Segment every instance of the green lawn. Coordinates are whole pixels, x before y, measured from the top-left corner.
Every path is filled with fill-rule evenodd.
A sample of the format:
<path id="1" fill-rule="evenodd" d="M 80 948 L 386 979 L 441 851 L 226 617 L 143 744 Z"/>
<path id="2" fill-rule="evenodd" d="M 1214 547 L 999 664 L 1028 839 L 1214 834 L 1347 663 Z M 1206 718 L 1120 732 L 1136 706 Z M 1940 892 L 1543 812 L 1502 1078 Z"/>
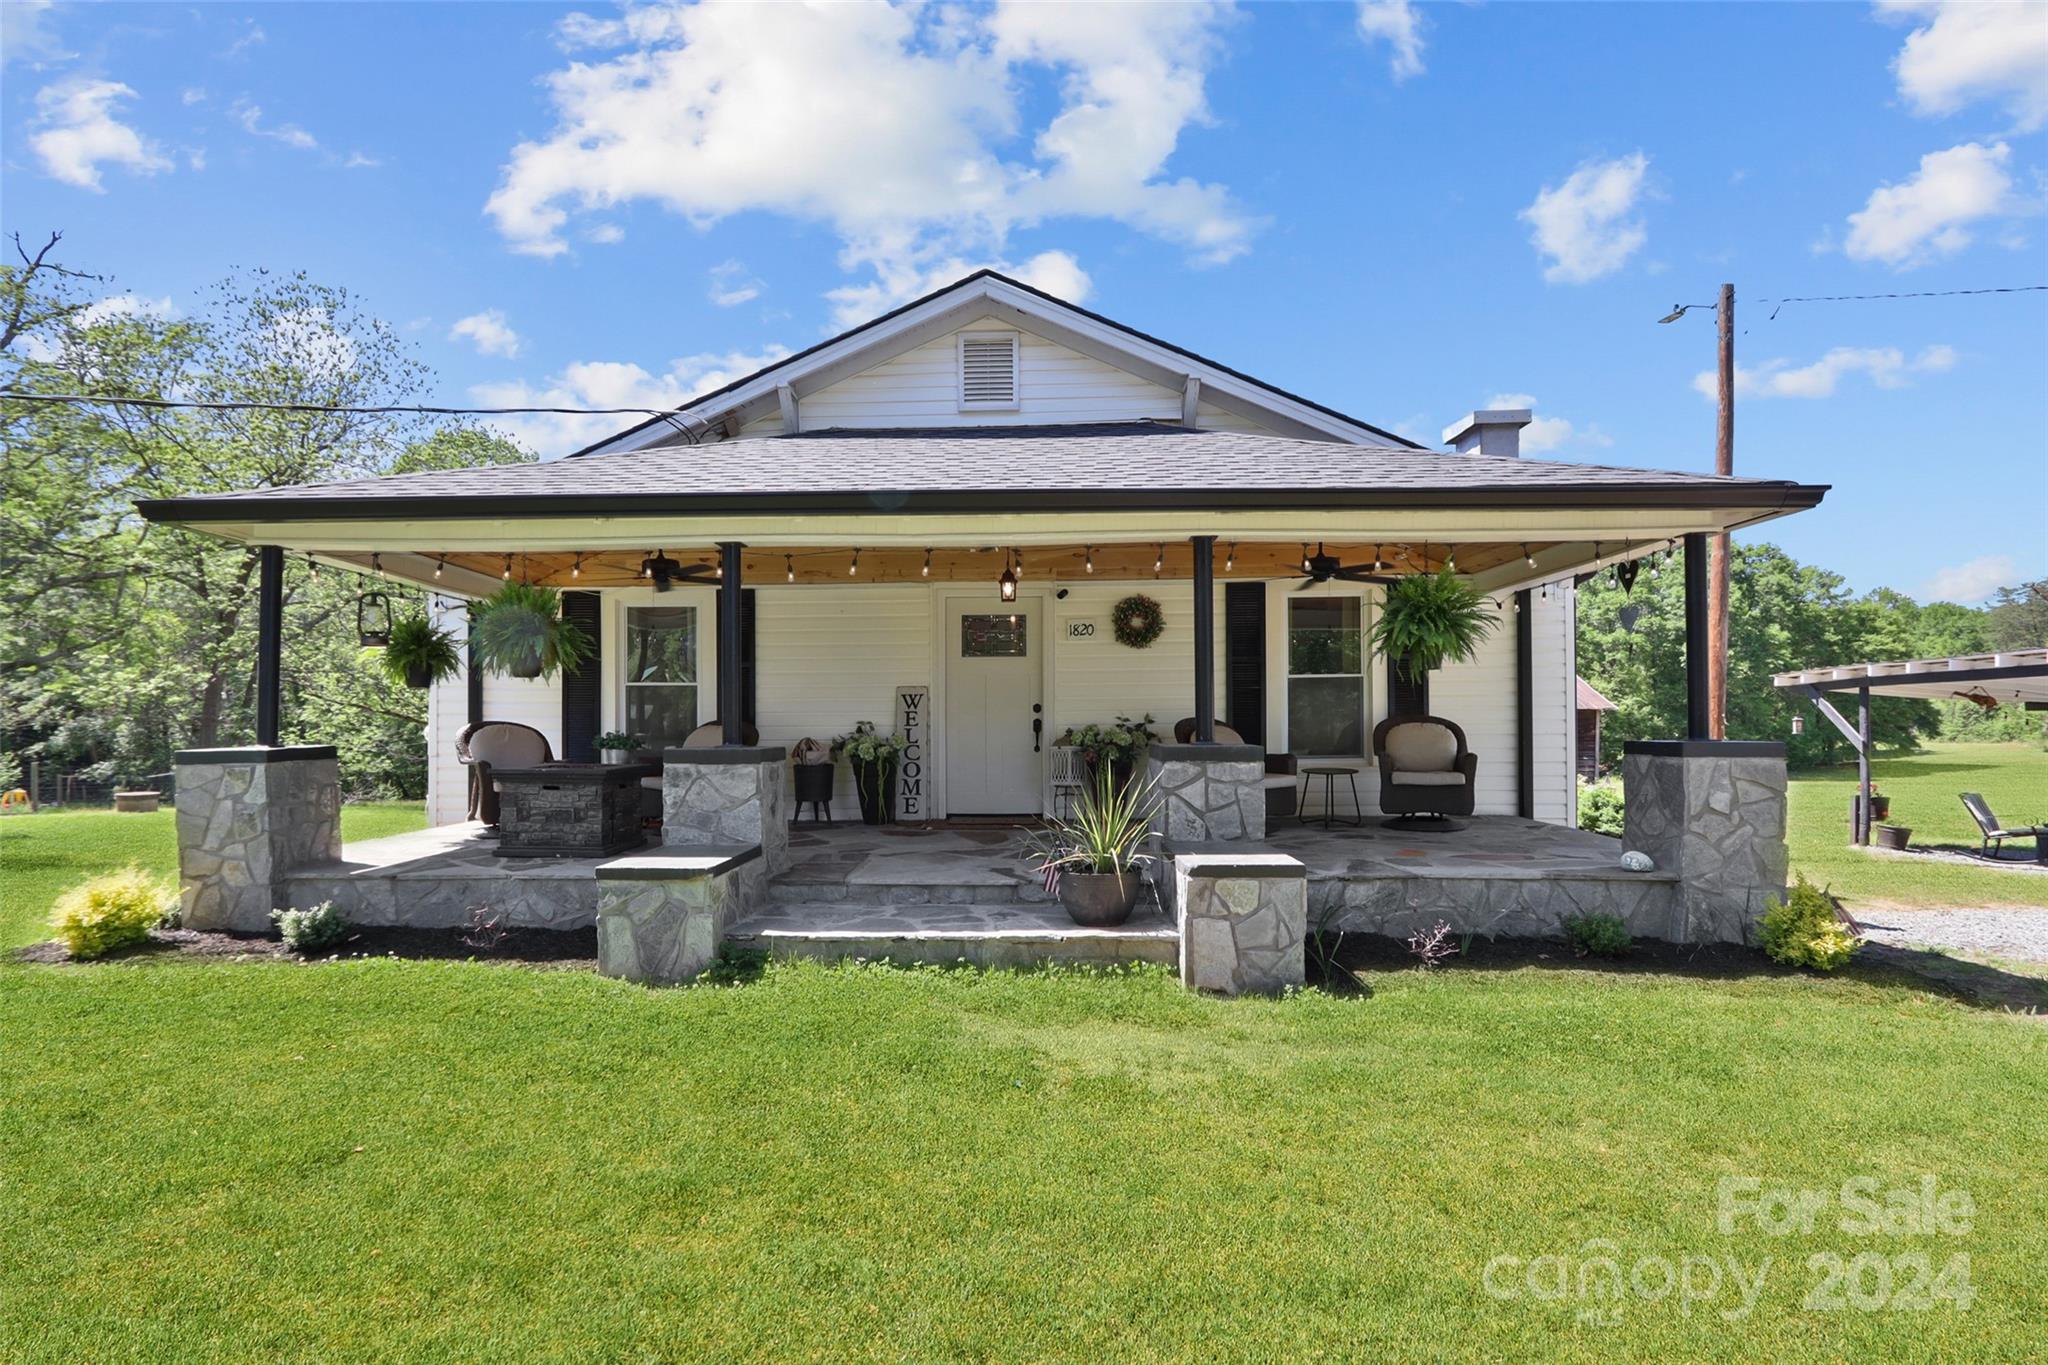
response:
<path id="1" fill-rule="evenodd" d="M 1788 798 L 1792 868 L 1833 889 L 1853 909 L 1877 906 L 2027 906 L 2048 903 L 2048 882 L 2022 873 L 1870 855 L 1848 846 L 1848 812 L 1857 781 L 1855 765 L 1793 774 Z M 1914 843 L 1976 849 L 1978 832 L 1958 796 L 1963 791 L 1980 791 L 2000 817 L 2011 824 L 2048 823 L 2048 754 L 2033 745 L 1934 743 L 1918 755 L 1878 758 L 1872 769 L 1879 791 L 1891 797 L 1891 823 L 1910 826 Z"/>
<path id="2" fill-rule="evenodd" d="M 167 809 L 151 814 L 116 814 L 106 810 L 54 811 L 0 817 L 0 951 L 47 938 L 47 920 L 55 897 L 79 880 L 133 861 L 175 882 L 177 851 L 174 813 Z M 344 841 L 368 840 L 425 827 L 424 808 L 420 803 L 386 802 L 345 805 L 341 816 Z"/>

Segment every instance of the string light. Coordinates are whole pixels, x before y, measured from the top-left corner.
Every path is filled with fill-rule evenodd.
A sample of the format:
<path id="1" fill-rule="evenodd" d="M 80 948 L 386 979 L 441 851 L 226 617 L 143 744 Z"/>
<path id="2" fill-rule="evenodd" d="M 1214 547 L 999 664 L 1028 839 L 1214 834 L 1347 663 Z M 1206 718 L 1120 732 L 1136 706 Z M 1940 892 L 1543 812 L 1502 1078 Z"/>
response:
<path id="1" fill-rule="evenodd" d="M 438 580 L 443 577 L 445 568 L 446 561 L 445 556 L 438 558 L 434 574 L 434 578 Z"/>
<path id="2" fill-rule="evenodd" d="M 310 553 L 307 556 L 307 561 L 310 578 L 318 579 L 319 571 L 318 563 Z"/>
<path id="3" fill-rule="evenodd" d="M 848 576 L 857 576 L 859 565 L 859 558 L 860 550 L 857 546 L 853 551 L 849 565 L 848 572 Z"/>
<path id="4" fill-rule="evenodd" d="M 1455 553 L 1456 553 L 1455 546 L 1448 547 L 1447 557 L 1445 563 L 1445 568 L 1452 572 L 1456 572 Z"/>
<path id="5" fill-rule="evenodd" d="M 1155 561 L 1154 568 L 1155 576 L 1161 573 L 1163 569 L 1163 544 L 1156 545 Z"/>
<path id="6" fill-rule="evenodd" d="M 1227 574 L 1234 569 L 1235 547 L 1235 542 L 1231 542 L 1226 556 L 1225 571 Z"/>
<path id="7" fill-rule="evenodd" d="M 1522 610 L 1521 601 L 1521 593 L 1518 592 L 1511 595 L 1510 599 L 1512 606 L 1512 610 L 1515 614 L 1519 614 Z"/>
<path id="8" fill-rule="evenodd" d="M 1095 573 L 1095 566 L 1092 553 L 1092 546 L 1086 546 L 1084 549 L 1084 565 L 1085 571 L 1089 574 Z"/>
<path id="9" fill-rule="evenodd" d="M 795 577 L 793 565 L 793 554 L 785 554 L 786 570 L 786 581 L 792 583 L 795 581 Z"/>
<path id="10" fill-rule="evenodd" d="M 509 583 L 512 575 L 512 557 L 509 552 L 503 555 L 503 564 L 501 578 Z"/>
<path id="11" fill-rule="evenodd" d="M 1536 567 L 1536 559 L 1530 551 L 1527 543 L 1523 543 L 1522 548 L 1524 553 L 1525 561 L 1528 567 L 1532 568 Z"/>
<path id="12" fill-rule="evenodd" d="M 572 579 L 579 579 L 583 555 L 579 552 L 575 557 L 572 567 L 571 575 Z"/>
<path id="13" fill-rule="evenodd" d="M 1381 546 L 1375 543 L 1372 567 L 1373 572 L 1379 572 L 1383 566 L 1381 550 Z"/>
<path id="14" fill-rule="evenodd" d="M 1015 554 L 1015 572 L 1020 581 L 1024 573 L 1024 556 L 1020 547 Z"/>
<path id="15" fill-rule="evenodd" d="M 375 574 L 382 576 L 383 572 L 381 565 L 381 556 L 378 552 L 373 552 L 372 557 L 372 569 Z"/>
<path id="16" fill-rule="evenodd" d="M 931 572 L 932 556 L 932 550 L 929 548 L 925 548 L 923 564 L 921 570 L 921 577 L 929 578 Z"/>
<path id="17" fill-rule="evenodd" d="M 1300 564 L 1301 568 L 1304 573 L 1312 573 L 1307 543 L 1305 541 L 1302 545 L 1302 551 Z"/>
<path id="18" fill-rule="evenodd" d="M 658 549 L 649 553 L 648 557 L 643 561 L 642 572 L 642 578 L 652 578 L 652 562 L 662 552 Z"/>

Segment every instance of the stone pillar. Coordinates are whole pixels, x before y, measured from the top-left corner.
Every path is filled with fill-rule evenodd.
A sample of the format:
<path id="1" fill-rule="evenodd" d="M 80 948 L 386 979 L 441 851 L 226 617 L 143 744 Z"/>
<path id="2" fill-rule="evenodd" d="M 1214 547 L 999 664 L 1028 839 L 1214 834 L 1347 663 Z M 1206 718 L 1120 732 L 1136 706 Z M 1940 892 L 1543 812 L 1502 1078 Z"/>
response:
<path id="1" fill-rule="evenodd" d="M 1265 839 L 1264 751 L 1256 745 L 1155 743 L 1147 749 L 1145 772 L 1149 799 L 1159 804 L 1152 825 L 1153 832 L 1175 843 L 1231 841 L 1261 842 Z"/>
<path id="2" fill-rule="evenodd" d="M 710 964 L 729 926 L 762 899 L 767 869 L 759 844 L 616 858 L 598 866 L 598 964 L 600 973 L 651 984 L 674 983 L 694 978 Z"/>
<path id="3" fill-rule="evenodd" d="M 1787 877 L 1785 745 L 1773 741 L 1631 741 L 1624 745 L 1625 849 L 1647 854 L 1659 868 L 1680 878 L 1673 928 L 1683 942 L 1753 943 L 1767 900 L 1783 894 Z"/>
<path id="4" fill-rule="evenodd" d="M 789 820 L 785 748 L 778 746 L 709 746 L 697 748 L 670 748 L 664 751 L 663 814 L 663 844 L 676 849 L 758 844 L 770 878 L 786 867 Z"/>
<path id="5" fill-rule="evenodd" d="M 286 904 L 281 897 L 283 877 L 299 868 L 340 860 L 338 763 L 334 746 L 282 746 L 182 751 L 174 755 L 182 911 L 186 928 L 266 934 L 272 929 L 269 912 Z"/>
<path id="6" fill-rule="evenodd" d="M 1182 983 L 1190 988 L 1232 994 L 1277 992 L 1304 981 L 1307 923 L 1307 886 L 1305 865 L 1285 854 L 1179 853 L 1172 857 L 1173 902 L 1181 933 L 1180 962 Z"/>

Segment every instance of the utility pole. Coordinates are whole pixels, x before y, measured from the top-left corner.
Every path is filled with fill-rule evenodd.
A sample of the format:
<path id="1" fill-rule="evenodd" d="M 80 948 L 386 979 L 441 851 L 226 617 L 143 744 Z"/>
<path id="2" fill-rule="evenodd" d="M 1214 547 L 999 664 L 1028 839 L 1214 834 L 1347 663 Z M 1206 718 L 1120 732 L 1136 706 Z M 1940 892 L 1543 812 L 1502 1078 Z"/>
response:
<path id="1" fill-rule="evenodd" d="M 1709 548 L 1709 592 L 1708 715 L 1710 736 L 1715 740 L 1726 739 L 1729 592 L 1730 582 L 1730 537 L 1724 532 L 1712 536 Z M 1715 474 L 1726 477 L 1733 475 L 1734 403 L 1734 285 L 1722 284 L 1717 308 L 1718 330 L 1718 412 Z"/>

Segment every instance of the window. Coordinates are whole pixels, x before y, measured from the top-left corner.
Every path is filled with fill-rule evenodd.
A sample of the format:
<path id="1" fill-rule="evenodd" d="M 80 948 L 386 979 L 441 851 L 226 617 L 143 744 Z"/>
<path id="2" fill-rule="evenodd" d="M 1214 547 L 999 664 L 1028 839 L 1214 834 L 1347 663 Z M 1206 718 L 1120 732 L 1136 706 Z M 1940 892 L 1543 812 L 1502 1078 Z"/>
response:
<path id="1" fill-rule="evenodd" d="M 649 746 L 680 745 L 698 723 L 697 607 L 627 607 L 626 625 L 624 730 L 642 736 Z"/>
<path id="2" fill-rule="evenodd" d="M 1365 707 L 1364 649 L 1361 600 L 1355 596 L 1322 596 L 1291 599 L 1288 604 L 1288 746 L 1294 753 L 1315 756 L 1363 756 Z"/>
<path id="3" fill-rule="evenodd" d="M 963 615 L 961 619 L 961 655 L 962 659 L 1007 657 L 1018 658 L 1027 657 L 1027 622 L 1022 615 Z"/>
<path id="4" fill-rule="evenodd" d="M 1015 410 L 1019 407 L 1018 386 L 1018 336 L 1013 333 L 969 333 L 960 335 L 958 353 L 960 382 L 959 405 L 961 410 Z"/>

